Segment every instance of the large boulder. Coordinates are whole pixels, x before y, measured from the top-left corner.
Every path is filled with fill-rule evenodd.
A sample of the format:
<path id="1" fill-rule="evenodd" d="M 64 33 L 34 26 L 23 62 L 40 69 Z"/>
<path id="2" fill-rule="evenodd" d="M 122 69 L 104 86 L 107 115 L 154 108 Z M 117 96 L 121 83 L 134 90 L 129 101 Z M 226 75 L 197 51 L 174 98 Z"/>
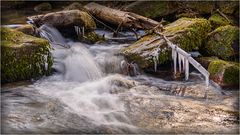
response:
<path id="1" fill-rule="evenodd" d="M 1 30 L 1 83 L 5 83 L 36 78 L 41 76 L 50 74 L 50 72 L 53 61 L 52 57 L 50 53 L 50 46 L 47 40 L 42 39 L 31 36 L 18 31 L 7 28 L 2 27 Z"/>
<path id="2" fill-rule="evenodd" d="M 37 12 L 48 11 L 52 9 L 52 7 L 50 3 L 46 2 L 42 3 L 34 7 L 34 10 Z"/>
<path id="3" fill-rule="evenodd" d="M 170 24 L 169 24 L 164 27 L 165 30 L 162 32 L 165 36 L 169 38 L 169 40 L 178 45 L 183 49 L 187 51 L 198 50 L 202 45 L 203 40 L 204 40 L 211 28 L 209 21 L 205 19 L 182 18 Z M 166 46 L 166 42 L 163 38 L 159 38 L 159 36 L 154 34 L 149 35 L 145 36 L 139 40 L 123 50 L 122 52 L 130 61 L 134 61 L 138 63 L 141 68 L 146 68 L 152 65 L 153 63 L 151 56 L 152 51 L 159 46 L 162 50 L 159 55 L 159 60 L 160 64 L 167 62 L 171 59 L 171 51 L 167 49 L 162 49 L 167 47 Z"/>
<path id="4" fill-rule="evenodd" d="M 211 24 L 213 29 L 217 28 L 221 26 L 223 26 L 230 25 L 235 23 L 233 19 L 229 16 L 228 15 L 228 20 L 219 14 L 217 13 L 215 14 L 214 14 L 211 16 L 210 16 L 209 20 Z"/>
<path id="5" fill-rule="evenodd" d="M 16 28 L 17 31 L 20 31 L 24 33 L 25 34 L 35 36 L 36 32 L 35 34 L 35 29 L 33 25 L 27 24 L 25 24 L 21 26 Z"/>
<path id="6" fill-rule="evenodd" d="M 84 8 L 83 5 L 78 2 L 75 2 L 65 7 L 64 10 L 82 10 Z"/>
<path id="7" fill-rule="evenodd" d="M 209 65 L 208 68 L 208 70 L 210 74 L 210 79 L 211 79 L 215 82 L 219 84 L 220 86 L 224 87 L 235 86 L 239 86 L 239 78 L 240 64 L 235 62 L 231 62 L 220 60 L 212 60 Z"/>
<path id="8" fill-rule="evenodd" d="M 238 11 L 239 9 L 239 1 L 218 1 L 217 4 L 218 8 L 219 6 L 220 11 L 221 11 L 226 14 L 233 14 L 233 13 Z"/>
<path id="9" fill-rule="evenodd" d="M 231 59 L 238 55 L 239 53 L 239 28 L 235 26 L 227 25 L 228 26 L 223 26 L 216 29 L 208 35 L 207 43 L 206 44 L 205 49 L 208 53 L 209 55 L 216 56 L 225 60 Z"/>
<path id="10" fill-rule="evenodd" d="M 59 27 L 76 26 L 84 26 L 87 31 L 87 29 L 91 29 L 91 30 L 96 28 L 96 25 L 92 17 L 86 12 L 78 10 L 63 10 L 65 11 L 54 12 L 41 15 L 31 16 L 27 18 L 32 21 L 38 26 L 40 26 L 44 24 L 48 24 L 53 26 L 55 27 Z"/>
<path id="11" fill-rule="evenodd" d="M 146 17 L 151 18 L 156 18 L 162 16 L 168 15 L 174 13 L 176 10 L 177 12 L 176 4 L 175 6 L 174 2 L 162 1 L 136 1 L 138 2 L 134 2 L 125 7 L 124 10 L 131 12 L 133 12 Z"/>
<path id="12" fill-rule="evenodd" d="M 214 10 L 215 6 L 215 2 L 211 1 L 181 1 L 183 2 L 178 2 L 178 6 L 180 10 L 184 10 L 189 9 L 193 11 L 197 12 L 201 14 L 209 14 Z"/>

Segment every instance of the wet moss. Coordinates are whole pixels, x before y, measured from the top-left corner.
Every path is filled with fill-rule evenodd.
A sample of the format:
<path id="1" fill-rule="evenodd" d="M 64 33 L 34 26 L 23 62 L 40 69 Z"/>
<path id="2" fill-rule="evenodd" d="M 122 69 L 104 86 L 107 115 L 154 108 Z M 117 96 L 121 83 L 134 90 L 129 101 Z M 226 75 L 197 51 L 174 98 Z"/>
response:
<path id="1" fill-rule="evenodd" d="M 221 85 L 238 85 L 239 83 L 239 78 L 240 64 L 235 62 L 231 62 L 220 60 L 213 60 L 209 65 L 208 70 L 210 74 L 210 77 L 216 82 Z"/>
<path id="2" fill-rule="evenodd" d="M 217 28 L 221 26 L 225 26 L 230 24 L 234 24 L 233 20 L 228 21 L 227 19 L 222 16 L 218 14 L 213 14 L 209 19 L 209 20 L 211 23 L 213 29 Z"/>
<path id="3" fill-rule="evenodd" d="M 216 29 L 208 35 L 208 37 L 207 42 L 205 47 L 209 55 L 212 55 L 217 56 L 225 60 L 228 60 L 235 55 L 240 53 L 239 52 L 238 49 L 234 49 L 239 47 L 239 28 L 234 26 L 228 25 L 227 26 L 223 26 Z"/>
<path id="4" fill-rule="evenodd" d="M 168 37 L 174 43 L 178 45 L 183 49 L 186 51 L 198 50 L 202 45 L 204 40 L 211 28 L 210 22 L 208 20 L 199 18 L 198 19 L 188 18 L 182 18 L 164 27 L 165 31 L 163 31 L 163 34 Z M 163 39 L 158 36 L 154 34 L 149 35 L 145 36 L 139 40 L 123 50 L 123 54 L 127 55 L 132 54 L 139 55 L 139 57 L 145 57 L 146 59 L 146 63 L 151 63 L 149 64 L 144 64 L 149 66 L 152 62 L 151 57 L 150 59 L 148 55 L 152 52 L 152 50 L 160 45 L 162 49 L 166 47 L 166 43 Z M 169 50 L 164 50 L 166 51 L 160 53 L 159 58 L 160 60 L 160 64 L 168 63 L 171 59 L 171 51 Z"/>
<path id="5" fill-rule="evenodd" d="M 84 36 L 86 37 L 82 40 L 84 41 L 92 44 L 93 43 L 97 42 L 98 41 L 105 41 L 104 37 L 102 37 L 98 35 L 93 31 L 91 32 L 87 32 Z"/>
<path id="6" fill-rule="evenodd" d="M 162 1 L 136 1 L 138 2 L 134 2 L 126 7 L 125 6 L 125 10 L 136 13 L 149 18 L 156 18 L 162 16 L 168 15 L 176 11 L 175 3 L 174 2 Z M 142 10 L 143 9 L 145 10 Z"/>
<path id="7" fill-rule="evenodd" d="M 8 28 L 3 28 L 2 26 L 1 31 L 1 83 L 14 82 L 14 81 L 25 80 L 39 77 L 41 76 L 50 74 L 51 68 L 53 61 L 52 57 L 50 53 L 50 46 L 47 40 L 42 39 L 23 34 L 22 32 L 19 32 L 15 30 L 12 30 Z"/>

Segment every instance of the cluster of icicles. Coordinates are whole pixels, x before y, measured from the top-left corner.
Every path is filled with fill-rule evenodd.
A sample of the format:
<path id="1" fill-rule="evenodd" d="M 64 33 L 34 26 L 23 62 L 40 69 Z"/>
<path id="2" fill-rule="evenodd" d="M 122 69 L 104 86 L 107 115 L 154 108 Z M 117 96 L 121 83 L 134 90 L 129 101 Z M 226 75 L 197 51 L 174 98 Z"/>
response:
<path id="1" fill-rule="evenodd" d="M 189 76 L 189 63 L 188 59 L 181 54 L 175 50 L 177 49 L 175 48 L 173 49 L 172 50 L 172 58 L 174 62 L 174 74 L 176 74 L 177 70 L 177 57 L 178 59 L 178 63 L 179 71 L 180 73 L 185 71 L 185 80 L 188 80 Z M 189 57 L 191 56 L 190 54 Z"/>
<path id="2" fill-rule="evenodd" d="M 177 59 L 178 61 L 178 65 L 179 71 L 180 73 L 185 71 L 185 79 L 188 80 L 189 76 L 189 63 L 188 59 L 183 56 L 183 55 L 176 51 L 176 48 L 172 49 L 172 58 L 174 62 L 174 74 L 178 73 L 177 72 Z M 165 51 L 163 50 L 159 47 L 158 47 L 155 49 L 154 50 L 151 55 L 154 63 L 154 70 L 156 73 L 157 69 L 157 64 L 159 64 L 159 56 L 161 51 Z"/>

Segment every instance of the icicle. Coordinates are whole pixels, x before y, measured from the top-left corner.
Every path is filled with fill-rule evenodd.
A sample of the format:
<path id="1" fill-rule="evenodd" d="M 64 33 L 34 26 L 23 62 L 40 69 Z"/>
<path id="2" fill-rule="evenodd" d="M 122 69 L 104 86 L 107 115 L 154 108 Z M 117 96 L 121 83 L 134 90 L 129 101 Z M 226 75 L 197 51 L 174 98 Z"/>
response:
<path id="1" fill-rule="evenodd" d="M 185 59 L 183 55 L 179 55 L 181 56 L 182 67 L 182 71 L 185 71 Z"/>
<path id="2" fill-rule="evenodd" d="M 154 65 L 154 70 L 156 73 L 157 69 L 157 65 L 159 62 L 159 57 L 160 51 L 161 49 L 159 47 L 155 49 L 152 54 Z"/>
<path id="3" fill-rule="evenodd" d="M 153 57 L 154 65 L 154 70 L 156 73 L 157 69 L 157 62 L 156 57 Z"/>
<path id="4" fill-rule="evenodd" d="M 84 33 L 85 35 L 84 31 L 85 33 L 84 28 L 84 27 L 82 27 L 82 34 L 84 38 Z"/>
<path id="5" fill-rule="evenodd" d="M 172 51 L 172 58 L 174 62 L 174 75 L 176 75 L 176 67 L 177 57 L 177 53 L 175 48 L 173 48 Z"/>
<path id="6" fill-rule="evenodd" d="M 182 66 L 181 65 L 181 55 L 180 57 L 181 54 L 177 52 L 178 56 L 178 60 L 179 68 L 179 72 L 183 71 L 181 69 Z"/>
<path id="7" fill-rule="evenodd" d="M 185 60 L 185 80 L 188 80 L 189 76 L 189 62 L 186 58 Z"/>
<path id="8" fill-rule="evenodd" d="M 205 81 L 207 88 L 209 85 L 209 76 L 205 76 L 206 82 Z"/>

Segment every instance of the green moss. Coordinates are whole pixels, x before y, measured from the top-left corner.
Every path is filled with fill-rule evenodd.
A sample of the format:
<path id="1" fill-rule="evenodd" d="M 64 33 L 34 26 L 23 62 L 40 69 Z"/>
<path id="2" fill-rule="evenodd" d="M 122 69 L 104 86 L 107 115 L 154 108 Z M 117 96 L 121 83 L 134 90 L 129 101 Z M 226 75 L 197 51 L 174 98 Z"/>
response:
<path id="1" fill-rule="evenodd" d="M 85 21 L 84 22 L 85 29 L 86 28 L 92 30 L 96 29 L 96 24 L 92 17 L 86 12 L 80 11 L 79 11 L 81 15 L 81 20 Z"/>
<path id="2" fill-rule="evenodd" d="M 239 75 L 240 67 L 239 63 L 234 62 L 230 62 L 221 60 L 213 60 L 209 65 L 208 70 L 210 74 L 210 75 L 214 80 L 220 84 L 227 85 L 234 85 L 239 84 Z"/>
<path id="3" fill-rule="evenodd" d="M 204 19 L 182 18 L 168 25 L 164 28 L 163 34 L 168 37 L 174 43 L 178 45 L 183 49 L 187 51 L 198 50 L 202 45 L 208 32 L 211 30 L 210 22 L 208 20 Z M 139 57 L 143 57 L 147 59 L 145 63 L 150 63 L 144 65 L 151 65 L 152 61 L 151 58 L 149 58 L 148 54 L 150 54 L 154 48 L 158 47 L 160 45 L 161 50 L 167 46 L 165 41 L 161 38 L 160 37 L 154 34 L 149 35 L 145 36 L 139 40 L 123 50 L 123 54 L 129 55 L 130 54 L 139 55 Z M 160 64 L 168 63 L 171 58 L 171 51 L 167 50 L 165 51 L 160 53 L 159 58 L 160 60 Z"/>
<path id="4" fill-rule="evenodd" d="M 224 71 L 224 68 L 227 63 L 228 62 L 226 62 L 222 60 L 215 60 L 217 61 L 212 61 L 209 66 L 208 69 L 209 73 L 212 74 L 216 74 Z"/>
<path id="5" fill-rule="evenodd" d="M 220 11 L 221 11 L 226 14 L 233 14 L 234 12 L 235 11 L 240 9 L 238 9 L 239 7 L 239 1 L 218 1 L 217 4 L 219 7 Z"/>
<path id="6" fill-rule="evenodd" d="M 6 28 L 1 28 L 1 82 L 4 83 L 11 82 L 39 77 L 43 75 L 47 75 L 50 74 L 51 67 L 53 63 L 53 61 L 52 57 L 50 53 L 50 46 L 47 40 L 42 39 L 23 34 L 24 33 L 20 32 Z"/>
<path id="7" fill-rule="evenodd" d="M 90 32 L 85 33 L 84 37 L 85 35 L 84 41 L 90 43 L 94 43 L 98 41 L 105 41 L 104 37 L 102 37 L 98 35 L 94 32 L 92 32 L 94 31 Z"/>
<path id="8" fill-rule="evenodd" d="M 187 1 L 182 3 L 184 3 L 183 7 L 184 5 L 184 8 L 190 8 L 202 14 L 207 14 L 212 12 L 214 8 L 214 2 L 210 1 Z"/>
<path id="9" fill-rule="evenodd" d="M 166 31 L 163 33 L 167 35 L 175 34 L 176 36 L 174 43 L 179 44 L 180 47 L 186 51 L 197 50 L 202 46 L 203 41 L 207 35 L 207 34 L 211 29 L 210 23 L 206 19 L 202 19 L 198 18 L 197 19 L 189 18 L 182 18 L 178 20 L 174 22 L 175 23 L 171 25 L 166 27 Z M 179 36 L 176 35 L 180 32 Z"/>
<path id="10" fill-rule="evenodd" d="M 222 16 L 218 14 L 213 14 L 209 19 L 209 20 L 211 23 L 213 29 L 217 28 L 218 27 L 227 25 L 232 24 L 234 24 L 232 19 L 231 21 L 230 19 L 230 22 L 225 18 Z"/>
<path id="11" fill-rule="evenodd" d="M 238 64 L 231 66 L 225 69 L 224 76 L 224 83 L 231 84 L 239 84 L 239 74 L 240 68 Z"/>
<path id="12" fill-rule="evenodd" d="M 228 26 L 223 26 L 216 29 L 208 35 L 208 39 L 205 47 L 208 53 L 211 55 L 217 56 L 225 60 L 227 60 L 231 57 L 235 55 L 235 53 L 239 53 L 238 50 L 234 50 L 233 48 L 233 44 L 237 42 L 239 42 L 239 28 L 234 26 L 226 25 Z M 239 47 L 239 43 L 237 43 L 238 45 Z"/>
<path id="13" fill-rule="evenodd" d="M 177 10 L 175 6 L 176 4 L 174 2 L 162 1 L 136 1 L 138 2 L 134 2 L 126 7 L 125 9 L 128 11 L 133 12 L 146 17 L 151 18 L 156 18 L 158 17 L 167 15 L 173 13 Z"/>

